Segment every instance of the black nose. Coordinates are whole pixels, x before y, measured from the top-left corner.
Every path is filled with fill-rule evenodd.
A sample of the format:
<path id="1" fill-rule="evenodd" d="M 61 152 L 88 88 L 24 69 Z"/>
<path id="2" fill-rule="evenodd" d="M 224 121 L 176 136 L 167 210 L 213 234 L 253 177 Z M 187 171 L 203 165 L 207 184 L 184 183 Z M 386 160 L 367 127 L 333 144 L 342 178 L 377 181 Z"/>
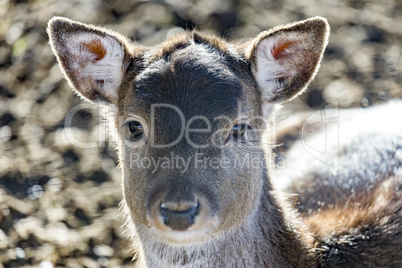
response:
<path id="1" fill-rule="evenodd" d="M 163 203 L 162 202 L 160 209 L 161 214 L 163 218 L 164 224 L 168 226 L 173 230 L 180 231 L 187 230 L 190 226 L 194 224 L 195 218 L 198 214 L 199 210 L 199 204 L 195 204 L 195 203 L 187 209 L 185 210 L 179 210 L 171 209 L 176 206 L 169 206 Z"/>

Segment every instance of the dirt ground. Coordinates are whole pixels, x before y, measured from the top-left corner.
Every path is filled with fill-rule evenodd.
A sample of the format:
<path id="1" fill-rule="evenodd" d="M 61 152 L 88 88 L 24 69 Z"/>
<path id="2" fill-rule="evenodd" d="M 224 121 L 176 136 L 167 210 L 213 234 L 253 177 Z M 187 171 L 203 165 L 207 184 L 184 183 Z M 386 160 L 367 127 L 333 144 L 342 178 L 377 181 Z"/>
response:
<path id="1" fill-rule="evenodd" d="M 64 16 L 76 20 L 104 26 L 120 32 L 132 39 L 147 45 L 152 45 L 184 29 L 197 29 L 223 36 L 232 40 L 252 37 L 262 30 L 278 25 L 318 15 L 326 17 L 331 25 L 330 41 L 318 75 L 305 94 L 285 107 L 288 114 L 298 111 L 313 110 L 336 101 L 341 108 L 354 107 L 364 107 L 402 97 L 402 1 L 396 0 L 371 1 L 345 0 L 304 1 L 228 0 L 211 1 L 205 0 L 182 1 L 178 0 L 153 1 L 47 0 L 0 0 L 0 267 L 120 267 L 132 265 L 132 252 L 122 226 L 123 218 L 118 208 L 122 196 L 120 188 L 121 179 L 113 140 L 104 135 L 106 127 L 99 126 L 102 117 L 96 107 L 82 109 L 74 116 L 71 128 L 64 128 L 66 116 L 71 109 L 82 102 L 72 92 L 62 75 L 49 46 L 46 31 L 47 21 L 54 16 Z M 66 137 L 66 131 L 72 131 L 79 141 L 95 142 L 95 146 L 86 149 L 75 146 Z"/>

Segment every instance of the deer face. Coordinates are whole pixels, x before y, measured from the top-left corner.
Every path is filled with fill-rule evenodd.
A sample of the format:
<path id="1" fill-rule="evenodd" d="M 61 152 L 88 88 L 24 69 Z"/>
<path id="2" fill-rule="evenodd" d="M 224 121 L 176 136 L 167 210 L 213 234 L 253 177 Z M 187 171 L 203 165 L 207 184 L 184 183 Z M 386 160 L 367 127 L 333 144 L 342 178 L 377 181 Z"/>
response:
<path id="1" fill-rule="evenodd" d="M 174 244 L 199 243 L 213 239 L 252 220 L 257 212 L 263 184 L 267 178 L 262 136 L 274 104 L 292 99 L 304 89 L 314 76 L 326 44 L 328 27 L 324 19 L 316 18 L 264 32 L 244 45 L 231 45 L 217 38 L 196 33 L 187 33 L 164 42 L 156 47 L 146 48 L 130 43 L 120 35 L 106 30 L 60 18 L 54 18 L 49 24 L 49 32 L 53 49 L 67 78 L 75 90 L 88 101 L 100 101 L 116 106 L 116 129 L 119 135 L 119 149 L 123 178 L 124 198 L 138 234 L 143 240 L 148 237 Z"/>
<path id="2" fill-rule="evenodd" d="M 121 134 L 120 150 L 124 153 L 124 188 L 125 198 L 135 220 L 145 226 L 152 226 L 154 231 L 165 234 L 169 240 L 184 240 L 210 236 L 225 226 L 225 229 L 245 218 L 253 209 L 261 190 L 263 168 L 243 163 L 245 158 L 255 158 L 254 161 L 263 161 L 263 151 L 256 144 L 259 139 L 256 129 L 260 128 L 259 120 L 250 121 L 249 118 L 259 118 L 261 110 L 251 108 L 259 100 L 259 93 L 246 62 L 237 59 L 232 55 L 223 55 L 218 49 L 203 43 L 196 43 L 189 40 L 188 46 L 173 52 L 167 57 L 155 60 L 142 70 L 130 83 L 123 98 L 120 113 L 126 125 Z M 141 138 L 133 136 L 138 130 L 141 125 Z M 137 126 L 133 132 L 129 124 Z"/>

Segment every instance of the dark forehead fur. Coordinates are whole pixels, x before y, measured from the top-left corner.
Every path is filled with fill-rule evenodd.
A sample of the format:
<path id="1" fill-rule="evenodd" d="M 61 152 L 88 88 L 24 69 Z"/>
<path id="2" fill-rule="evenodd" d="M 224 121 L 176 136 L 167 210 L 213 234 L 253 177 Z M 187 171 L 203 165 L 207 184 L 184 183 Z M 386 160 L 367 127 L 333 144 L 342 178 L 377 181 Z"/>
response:
<path id="1" fill-rule="evenodd" d="M 243 56 L 227 43 L 217 37 L 204 35 L 194 32 L 187 32 L 164 42 L 159 46 L 152 49 L 144 56 L 144 69 L 135 78 L 133 88 L 134 96 L 129 99 L 139 103 L 133 106 L 140 107 L 148 113 L 150 105 L 164 103 L 176 106 L 184 113 L 186 117 L 196 115 L 213 116 L 225 114 L 230 115 L 237 111 L 237 102 L 248 98 L 245 92 L 255 89 L 254 82 L 252 78 L 250 66 Z"/>
<path id="2" fill-rule="evenodd" d="M 220 38 L 215 36 L 197 32 L 196 30 L 191 32 L 187 32 L 180 34 L 168 39 L 160 44 L 156 48 L 152 53 L 152 60 L 154 61 L 160 59 L 164 57 L 168 57 L 176 51 L 186 47 L 194 43 L 197 44 L 204 44 L 213 47 L 221 53 L 226 55 L 230 55 L 230 48 L 229 44 Z"/>

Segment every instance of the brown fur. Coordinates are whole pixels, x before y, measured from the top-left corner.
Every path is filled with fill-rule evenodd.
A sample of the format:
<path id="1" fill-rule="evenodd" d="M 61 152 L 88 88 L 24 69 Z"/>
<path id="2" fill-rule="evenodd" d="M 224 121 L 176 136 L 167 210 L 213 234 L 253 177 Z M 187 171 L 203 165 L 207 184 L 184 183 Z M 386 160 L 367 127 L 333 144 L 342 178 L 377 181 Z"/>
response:
<path id="1" fill-rule="evenodd" d="M 303 134 L 307 142 L 335 132 L 340 134 L 338 138 L 339 155 L 332 155 L 340 159 L 337 168 L 331 168 L 316 159 L 307 156 L 300 145 L 302 133 L 301 131 L 303 123 L 310 114 L 300 114 L 280 123 L 278 141 L 284 144 L 282 157 L 288 157 L 288 171 L 283 174 L 291 183 L 283 190 L 298 195 L 292 196 L 293 202 L 303 217 L 303 221 L 315 236 L 318 252 L 322 259 L 321 267 L 399 267 L 402 262 L 402 236 L 400 229 L 402 222 L 402 176 L 399 168 L 402 163 L 401 151 L 402 141 L 400 127 L 388 119 L 402 111 L 402 104 L 399 100 L 378 106 L 362 109 L 339 110 L 338 127 L 328 127 L 324 124 L 312 124 L 313 133 L 310 128 Z M 278 181 L 284 178 L 279 174 L 275 174 Z M 328 152 L 335 152 L 329 147 Z"/>
<path id="2" fill-rule="evenodd" d="M 366 225 L 370 225 L 375 224 L 377 219 L 382 219 L 386 221 L 390 214 L 393 217 L 402 217 L 400 205 L 402 194 L 400 191 L 400 183 L 401 177 L 391 177 L 377 184 L 373 189 L 359 193 L 356 195 L 335 205 L 335 207 L 315 213 L 304 220 L 310 227 L 313 233 L 320 237 L 330 236 L 334 233 L 340 234 L 345 233 L 354 228 L 360 228 Z"/>
<path id="3" fill-rule="evenodd" d="M 322 266 L 327 267 L 398 267 L 402 265 L 401 249 L 402 241 L 400 233 L 400 227 L 402 223 L 402 196 L 401 192 L 402 184 L 402 176 L 393 176 L 378 184 L 375 188 L 370 191 L 361 193 L 354 197 L 338 205 L 334 208 L 323 211 L 306 218 L 305 222 L 316 236 L 316 240 L 319 241 L 320 254 L 323 259 Z"/>

